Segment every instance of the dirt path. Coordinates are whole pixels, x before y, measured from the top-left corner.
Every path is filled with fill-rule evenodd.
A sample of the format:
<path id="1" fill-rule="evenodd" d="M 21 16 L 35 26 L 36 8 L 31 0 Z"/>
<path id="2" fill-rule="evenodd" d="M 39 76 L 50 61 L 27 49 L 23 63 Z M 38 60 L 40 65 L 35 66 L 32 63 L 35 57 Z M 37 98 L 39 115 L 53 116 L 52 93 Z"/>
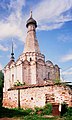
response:
<path id="1" fill-rule="evenodd" d="M 0 120 L 21 120 L 18 118 L 19 119 L 15 118 L 17 119 L 14 118 L 10 118 L 4 117 L 6 118 L 0 118 Z"/>

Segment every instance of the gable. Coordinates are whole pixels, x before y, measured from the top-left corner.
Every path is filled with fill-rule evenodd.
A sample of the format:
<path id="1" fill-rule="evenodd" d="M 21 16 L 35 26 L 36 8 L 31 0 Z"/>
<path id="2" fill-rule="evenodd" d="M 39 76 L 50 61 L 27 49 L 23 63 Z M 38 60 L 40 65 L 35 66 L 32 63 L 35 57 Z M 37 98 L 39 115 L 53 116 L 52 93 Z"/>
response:
<path id="1" fill-rule="evenodd" d="M 11 66 L 15 66 L 15 61 L 10 60 L 10 62 L 3 68 L 8 69 L 6 68 L 11 68 Z"/>
<path id="2" fill-rule="evenodd" d="M 42 59 L 38 59 L 37 63 L 44 65 L 45 65 L 45 63 Z"/>
<path id="3" fill-rule="evenodd" d="M 25 65 L 29 65 L 29 62 L 26 60 L 24 60 L 23 64 Z"/>

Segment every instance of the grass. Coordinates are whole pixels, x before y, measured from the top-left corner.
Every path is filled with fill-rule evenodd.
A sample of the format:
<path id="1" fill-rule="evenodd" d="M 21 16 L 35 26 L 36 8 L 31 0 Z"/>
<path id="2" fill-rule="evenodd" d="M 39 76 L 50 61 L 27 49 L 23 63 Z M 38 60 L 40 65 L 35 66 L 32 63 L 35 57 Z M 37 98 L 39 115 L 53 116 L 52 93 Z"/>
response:
<path id="1" fill-rule="evenodd" d="M 67 112 L 64 116 L 60 117 L 56 117 L 48 118 L 48 116 L 46 115 L 40 115 L 35 113 L 32 109 L 28 109 L 24 110 L 23 109 L 19 109 L 13 108 L 15 109 L 10 109 L 2 107 L 0 109 L 0 118 L 11 118 L 9 119 L 13 118 L 15 120 L 72 120 L 72 108 L 69 108 L 68 110 L 68 114 Z"/>
<path id="2" fill-rule="evenodd" d="M 57 120 L 54 118 L 45 118 L 41 116 L 37 115 L 28 115 L 30 116 L 26 116 L 25 115 L 24 120 Z"/>
<path id="3" fill-rule="evenodd" d="M 30 109 L 25 110 L 21 109 L 17 109 L 13 108 L 15 109 L 10 109 L 2 107 L 1 109 L 0 107 L 0 118 L 7 117 L 11 118 L 14 117 L 20 117 L 28 115 L 33 111 Z"/>
<path id="4" fill-rule="evenodd" d="M 50 119 L 44 118 L 41 116 L 37 115 L 33 113 L 33 110 L 29 109 L 24 110 L 22 109 L 10 109 L 2 107 L 1 109 L 0 107 L 0 118 L 15 118 L 17 120 L 17 119 L 24 120 L 53 120 L 55 119 L 51 119 L 49 118 Z"/>

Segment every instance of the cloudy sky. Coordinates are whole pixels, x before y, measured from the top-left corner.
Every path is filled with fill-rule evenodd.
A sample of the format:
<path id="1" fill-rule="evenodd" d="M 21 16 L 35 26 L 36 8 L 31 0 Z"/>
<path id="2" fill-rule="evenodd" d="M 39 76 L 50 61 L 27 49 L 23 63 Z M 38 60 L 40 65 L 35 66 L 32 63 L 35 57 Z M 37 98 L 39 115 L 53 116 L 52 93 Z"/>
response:
<path id="1" fill-rule="evenodd" d="M 17 60 L 18 56 L 23 52 L 24 48 L 25 41 L 26 35 L 26 30 L 27 32 L 26 26 L 26 22 L 30 15 L 30 10 L 34 11 L 33 12 L 33 17 L 37 22 L 38 25 L 37 30 L 37 37 L 39 44 L 41 52 L 42 53 L 45 55 L 46 60 L 51 60 L 54 64 L 58 64 L 61 69 L 61 78 L 65 81 L 71 81 L 72 83 L 72 0 L 0 0 L 0 69 L 4 69 L 3 68 L 9 61 L 10 59 L 12 40 L 14 44 L 14 46 L 15 60 Z"/>

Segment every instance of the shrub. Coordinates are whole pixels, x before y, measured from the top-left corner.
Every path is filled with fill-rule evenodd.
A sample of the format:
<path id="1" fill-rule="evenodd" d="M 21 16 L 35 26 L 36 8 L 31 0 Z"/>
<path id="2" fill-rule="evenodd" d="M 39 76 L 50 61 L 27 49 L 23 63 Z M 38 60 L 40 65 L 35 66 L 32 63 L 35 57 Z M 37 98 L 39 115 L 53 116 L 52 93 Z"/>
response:
<path id="1" fill-rule="evenodd" d="M 33 110 L 28 108 L 29 109 L 25 109 L 25 110 L 21 108 L 20 109 L 14 108 L 11 109 L 2 107 L 0 110 L 0 117 L 16 117 L 14 116 L 18 117 L 22 116 L 20 117 L 25 116 L 26 116 L 31 114 Z"/>
<path id="2" fill-rule="evenodd" d="M 59 84 L 61 84 L 61 80 L 60 79 L 56 79 L 55 78 L 54 83 L 58 85 Z"/>
<path id="3" fill-rule="evenodd" d="M 61 111 L 61 116 L 63 116 L 67 111 L 67 105 L 64 101 L 62 104 Z"/>
<path id="4" fill-rule="evenodd" d="M 34 113 L 32 112 L 34 111 L 30 108 L 28 108 L 24 110 L 26 116 L 27 115 Z"/>
<path id="5" fill-rule="evenodd" d="M 2 103 L 3 95 L 3 91 L 0 87 L 0 107 L 2 107 Z"/>
<path id="6" fill-rule="evenodd" d="M 52 104 L 50 103 L 48 103 L 44 106 L 43 111 L 43 115 L 48 115 L 52 113 Z"/>
<path id="7" fill-rule="evenodd" d="M 1 70 L 0 73 L 0 108 L 2 105 L 3 93 L 3 86 L 4 80 L 4 76 Z"/>
<path id="8" fill-rule="evenodd" d="M 72 116 L 72 107 L 67 107 L 67 112 L 63 115 L 66 116 Z"/>
<path id="9" fill-rule="evenodd" d="M 43 110 L 43 108 L 39 107 L 35 107 L 35 114 L 42 114 Z"/>
<path id="10" fill-rule="evenodd" d="M 40 108 L 39 107 L 35 107 L 35 114 L 48 115 L 52 113 L 52 104 L 51 103 L 47 103 L 44 107 Z"/>
<path id="11" fill-rule="evenodd" d="M 17 82 L 14 83 L 14 86 L 21 86 L 25 85 L 25 82 L 22 84 L 18 79 Z"/>

